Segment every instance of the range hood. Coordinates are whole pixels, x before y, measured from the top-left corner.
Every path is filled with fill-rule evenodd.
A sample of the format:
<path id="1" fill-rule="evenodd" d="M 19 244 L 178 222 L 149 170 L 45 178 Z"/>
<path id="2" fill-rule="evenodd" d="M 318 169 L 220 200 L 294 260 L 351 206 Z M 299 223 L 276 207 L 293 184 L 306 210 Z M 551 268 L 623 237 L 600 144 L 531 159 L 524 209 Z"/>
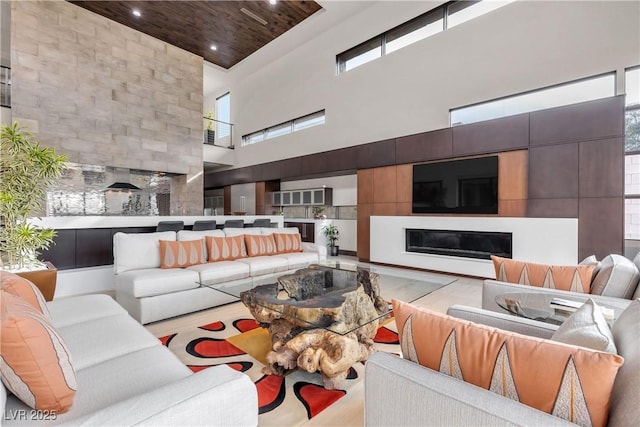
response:
<path id="1" fill-rule="evenodd" d="M 114 168 L 114 172 L 116 181 L 107 187 L 106 186 L 106 190 L 118 191 L 122 191 L 141 190 L 140 188 L 130 183 L 130 170 L 125 168 Z"/>

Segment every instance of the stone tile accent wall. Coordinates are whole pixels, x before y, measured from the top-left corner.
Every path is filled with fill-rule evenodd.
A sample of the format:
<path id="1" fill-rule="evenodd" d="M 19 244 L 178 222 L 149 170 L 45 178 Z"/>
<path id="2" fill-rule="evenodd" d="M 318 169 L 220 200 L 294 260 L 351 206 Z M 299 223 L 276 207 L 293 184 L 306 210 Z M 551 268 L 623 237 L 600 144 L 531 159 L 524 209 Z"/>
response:
<path id="1" fill-rule="evenodd" d="M 44 1 L 12 1 L 12 65 L 13 119 L 30 128 L 44 145 L 51 146 L 68 155 L 70 162 L 185 174 L 173 178 L 171 185 L 171 214 L 203 214 L 203 150 L 202 146 L 203 58 L 107 19 L 62 0 Z"/>

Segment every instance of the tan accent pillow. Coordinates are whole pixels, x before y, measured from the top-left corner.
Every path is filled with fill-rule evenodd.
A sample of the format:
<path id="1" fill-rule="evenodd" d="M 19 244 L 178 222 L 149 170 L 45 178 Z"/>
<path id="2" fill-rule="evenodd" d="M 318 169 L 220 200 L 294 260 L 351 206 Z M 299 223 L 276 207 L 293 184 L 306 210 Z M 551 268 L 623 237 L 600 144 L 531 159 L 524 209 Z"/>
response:
<path id="1" fill-rule="evenodd" d="M 38 310 L 49 320 L 51 320 L 51 316 L 44 298 L 39 289 L 29 280 L 12 273 L 4 271 L 0 271 L 0 289 L 11 294 L 21 298 L 29 303 Z"/>
<path id="2" fill-rule="evenodd" d="M 583 293 L 589 293 L 592 276 L 595 268 L 593 265 L 584 265 L 566 266 L 550 265 L 519 261 L 495 256 L 491 256 L 494 266 L 497 280 L 511 283 L 528 285 L 561 290 Z"/>
<path id="3" fill-rule="evenodd" d="M 254 235 L 246 234 L 244 235 L 247 252 L 250 258 L 251 257 L 269 255 L 273 255 L 277 253 L 276 249 L 276 245 L 272 234 L 270 235 Z"/>
<path id="4" fill-rule="evenodd" d="M 1 327 L 2 333 L 0 369 L 3 383 L 13 394 L 30 407 L 37 410 L 50 411 L 59 414 L 68 411 L 73 403 L 77 387 L 75 372 L 66 345 L 54 327 L 38 310 L 17 296 L 1 291 L 0 295 Z"/>
<path id="5" fill-rule="evenodd" d="M 301 235 L 298 233 L 293 234 L 289 233 L 285 234 L 281 233 L 273 233 L 272 235 L 275 240 L 277 249 L 277 253 L 281 253 L 302 252 L 302 246 Z"/>
<path id="6" fill-rule="evenodd" d="M 165 269 L 176 268 L 181 268 L 206 263 L 206 259 L 204 239 L 183 241 L 172 241 L 160 240 L 159 243 L 161 259 L 161 268 Z"/>
<path id="7" fill-rule="evenodd" d="M 239 236 L 227 237 L 216 237 L 206 236 L 206 243 L 209 256 L 208 257 L 208 262 L 213 262 L 227 260 L 233 260 L 247 257 L 247 253 L 245 247 L 244 236 L 238 235 Z"/>
<path id="8" fill-rule="evenodd" d="M 584 347 L 599 351 L 603 351 L 616 354 L 617 351 L 611 331 L 602 312 L 600 307 L 591 299 L 589 299 L 565 321 L 558 328 L 550 339 L 562 343 Z"/>
<path id="9" fill-rule="evenodd" d="M 437 313 L 394 300 L 393 305 L 395 320 L 398 328 L 403 356 L 428 368 L 446 374 L 580 425 L 605 426 L 608 416 L 610 397 L 616 374 L 623 361 L 620 356 L 510 332 Z"/>

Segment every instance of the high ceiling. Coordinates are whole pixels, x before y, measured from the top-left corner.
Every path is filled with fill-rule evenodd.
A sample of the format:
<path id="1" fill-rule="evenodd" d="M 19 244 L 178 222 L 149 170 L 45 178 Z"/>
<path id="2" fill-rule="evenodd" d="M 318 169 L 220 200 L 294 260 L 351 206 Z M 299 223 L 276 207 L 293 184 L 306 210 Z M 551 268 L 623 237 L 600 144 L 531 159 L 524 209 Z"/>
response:
<path id="1" fill-rule="evenodd" d="M 228 69 L 301 22 L 322 8 L 319 4 L 313 1 L 278 1 L 272 4 L 267 0 L 255 1 L 223 1 L 219 0 L 201 1 L 84 1 L 68 0 L 72 3 L 193 53 L 218 66 Z M 134 16 L 134 10 L 138 11 L 140 16 Z M 212 50 L 211 45 L 216 46 L 216 50 Z"/>

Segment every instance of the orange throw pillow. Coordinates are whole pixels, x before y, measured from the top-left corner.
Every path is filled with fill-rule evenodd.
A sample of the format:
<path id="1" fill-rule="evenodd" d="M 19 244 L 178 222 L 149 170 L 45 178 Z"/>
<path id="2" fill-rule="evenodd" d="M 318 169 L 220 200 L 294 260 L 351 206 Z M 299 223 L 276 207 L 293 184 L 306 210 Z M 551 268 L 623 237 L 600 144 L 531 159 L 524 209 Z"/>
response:
<path id="1" fill-rule="evenodd" d="M 159 240 L 161 260 L 161 268 L 165 269 L 186 267 L 194 265 L 206 263 L 206 259 L 204 239 L 183 241 L 173 241 Z"/>
<path id="2" fill-rule="evenodd" d="M 19 297 L 28 302 L 39 311 L 49 320 L 51 320 L 51 316 L 43 296 L 39 289 L 29 280 L 15 274 L 1 270 L 0 275 L 0 289 L 11 294 Z"/>
<path id="3" fill-rule="evenodd" d="M 393 300 L 393 311 L 398 328 L 403 356 L 428 368 L 446 374 L 580 425 L 605 426 L 607 421 L 611 391 L 618 370 L 624 359 L 617 355 L 518 334 L 452 317 Z"/>
<path id="4" fill-rule="evenodd" d="M 245 234 L 244 237 L 248 255 L 251 257 L 269 255 L 273 255 L 277 253 L 276 245 L 274 240 L 273 235 L 255 235 Z"/>
<path id="5" fill-rule="evenodd" d="M 584 293 L 590 293 L 590 286 L 595 265 L 587 265 L 563 266 L 541 264 L 519 261 L 495 256 L 491 256 L 494 266 L 497 280 L 511 283 L 528 285 Z"/>
<path id="6" fill-rule="evenodd" d="M 9 390 L 28 406 L 34 409 L 60 414 L 69 410 L 72 405 L 77 388 L 76 377 L 66 345 L 54 327 L 38 310 L 17 296 L 2 291 L 0 293 L 1 329 L 2 333 L 0 350 L 3 362 L 0 366 L 2 381 Z"/>
<path id="7" fill-rule="evenodd" d="M 275 240 L 277 249 L 277 253 L 281 253 L 302 252 L 302 246 L 301 235 L 298 233 L 273 233 L 274 240 Z"/>
<path id="8" fill-rule="evenodd" d="M 233 260 L 247 257 L 247 254 L 243 235 L 236 235 L 238 236 L 224 237 L 218 237 L 206 236 L 206 244 L 209 256 L 207 261 L 212 262 L 228 260 Z"/>

